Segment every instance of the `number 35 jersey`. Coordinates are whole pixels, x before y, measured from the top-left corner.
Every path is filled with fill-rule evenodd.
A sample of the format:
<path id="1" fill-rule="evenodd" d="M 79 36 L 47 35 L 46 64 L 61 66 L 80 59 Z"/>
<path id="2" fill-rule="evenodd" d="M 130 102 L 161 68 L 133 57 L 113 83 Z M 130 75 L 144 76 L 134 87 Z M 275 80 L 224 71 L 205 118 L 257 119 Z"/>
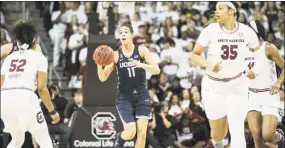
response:
<path id="1" fill-rule="evenodd" d="M 236 22 L 236 28 L 231 31 L 224 28 L 218 23 L 213 23 L 206 27 L 201 33 L 197 41 L 196 42 L 207 49 L 207 60 L 214 64 L 221 62 L 221 69 L 218 73 L 214 73 L 211 69 L 206 69 L 207 74 L 217 78 L 226 78 L 233 77 L 237 75 L 245 70 L 245 60 L 246 52 L 251 48 L 256 48 L 259 44 L 258 38 L 255 32 L 249 27 L 243 24 Z"/>
<path id="2" fill-rule="evenodd" d="M 123 54 L 122 49 L 119 49 L 118 51 L 119 57 L 116 66 L 118 78 L 117 88 L 118 86 L 119 91 L 124 92 L 135 92 L 135 90 L 142 88 L 146 88 L 146 73 L 144 69 L 142 68 L 134 68 L 129 59 L 130 58 L 131 58 L 138 61 L 142 63 L 144 62 L 143 58 L 140 56 L 138 48 L 138 45 L 135 45 L 135 48 L 131 57 L 127 57 Z"/>
<path id="3" fill-rule="evenodd" d="M 2 65 L 1 70 L 1 75 L 5 75 L 5 78 L 4 83 L 1 89 L 15 89 L 19 88 L 28 89 L 33 91 L 36 89 L 37 77 L 37 72 L 39 71 L 47 73 L 47 69 L 48 63 L 46 57 L 40 52 L 30 49 L 28 50 L 18 50 L 13 52 L 8 56 L 6 58 Z"/>

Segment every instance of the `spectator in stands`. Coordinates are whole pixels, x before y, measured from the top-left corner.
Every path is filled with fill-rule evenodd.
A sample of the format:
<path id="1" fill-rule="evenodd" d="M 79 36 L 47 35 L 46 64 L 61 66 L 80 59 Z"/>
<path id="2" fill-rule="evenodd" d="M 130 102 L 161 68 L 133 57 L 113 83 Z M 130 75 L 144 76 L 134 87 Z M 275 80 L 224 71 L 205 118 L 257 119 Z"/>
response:
<path id="1" fill-rule="evenodd" d="M 181 105 L 180 99 L 178 95 L 177 94 L 173 94 L 170 99 L 169 101 L 170 105 L 169 111 L 168 114 L 172 116 L 178 121 L 180 120 L 182 113 L 183 115 L 184 110 Z"/>
<path id="2" fill-rule="evenodd" d="M 167 95 L 167 92 L 171 86 L 172 85 L 168 82 L 168 78 L 166 74 L 165 73 L 161 73 L 160 75 L 159 82 L 156 92 L 157 98 L 158 96 L 159 101 L 164 101 Z"/>
<path id="3" fill-rule="evenodd" d="M 132 26 L 134 29 L 134 33 L 132 33 L 136 36 L 139 35 L 139 30 L 140 26 L 144 25 L 144 23 L 141 19 L 140 13 L 136 12 L 134 15 L 132 22 Z"/>
<path id="4" fill-rule="evenodd" d="M 188 37 L 194 40 L 196 40 L 198 37 L 200 33 L 200 31 L 196 29 L 195 23 L 192 19 L 188 19 L 187 22 L 187 29 Z"/>
<path id="5" fill-rule="evenodd" d="M 85 1 L 84 4 L 84 11 L 86 15 L 90 15 L 93 11 L 93 4 L 94 2 L 89 1 Z"/>
<path id="6" fill-rule="evenodd" d="M 172 83 L 171 91 L 175 94 L 181 94 L 182 90 L 182 87 L 180 86 L 180 82 L 179 78 L 175 77 Z"/>
<path id="7" fill-rule="evenodd" d="M 193 86 L 191 89 L 191 91 L 190 91 L 192 96 L 193 96 L 195 92 L 199 92 L 198 87 L 197 86 Z"/>
<path id="8" fill-rule="evenodd" d="M 256 3 L 256 4 L 251 16 L 249 17 L 248 21 L 257 20 L 259 20 L 262 24 L 266 30 L 267 31 L 269 31 L 269 25 L 267 16 L 264 14 L 262 12 L 260 4 Z"/>
<path id="9" fill-rule="evenodd" d="M 57 124 L 52 124 L 51 122 L 52 120 L 49 114 L 49 112 L 43 103 L 42 101 L 40 104 L 41 107 L 46 120 L 49 132 L 51 135 L 58 134 L 60 135 L 59 148 L 67 148 L 68 145 L 71 132 L 71 130 L 67 125 L 63 123 L 63 119 L 65 118 L 61 118 L 59 123 Z M 56 91 L 53 91 L 53 90 L 49 88 L 50 96 L 51 94 L 52 101 L 56 109 L 59 109 L 59 113 L 61 112 L 62 114 L 62 106 L 66 106 L 60 103 L 62 103 L 59 99 L 58 97 L 56 100 L 55 95 L 60 90 Z M 62 99 L 61 97 L 60 99 Z M 62 101 L 64 102 L 66 101 Z"/>
<path id="10" fill-rule="evenodd" d="M 176 136 L 176 131 L 178 128 L 178 123 L 176 122 L 174 117 L 168 114 L 168 103 L 166 102 L 160 102 L 159 106 L 157 108 L 155 116 L 156 123 L 156 127 L 154 130 L 154 135 L 161 145 L 163 147 L 175 146 Z"/>
<path id="11" fill-rule="evenodd" d="M 86 13 L 85 14 L 84 9 L 80 9 L 80 2 L 69 2 L 70 4 L 70 9 L 65 12 L 67 13 L 63 14 L 67 16 L 66 17 L 65 23 L 71 23 L 72 21 L 72 17 L 75 15 L 76 16 L 78 20 L 78 24 L 86 24 L 88 20 Z"/>
<path id="12" fill-rule="evenodd" d="M 160 48 L 161 49 L 165 49 L 164 45 L 166 40 L 170 40 L 169 41 L 171 45 L 175 44 L 171 37 L 173 36 L 169 36 L 172 34 L 169 33 L 170 31 L 168 28 L 161 26 L 158 30 L 159 33 L 162 29 L 163 33 L 163 35 L 161 35 L 163 36 L 159 35 L 160 37 L 156 42 L 156 43 Z"/>
<path id="13" fill-rule="evenodd" d="M 56 108 L 59 114 L 61 119 L 64 119 L 64 112 L 66 107 L 68 103 L 69 102 L 65 99 L 67 98 L 62 97 L 60 94 L 60 89 L 58 85 L 57 84 L 53 84 L 49 87 L 51 88 L 52 92 L 54 95 L 53 102 L 56 106 Z M 59 121 L 62 123 L 63 123 L 63 120 Z"/>
<path id="14" fill-rule="evenodd" d="M 188 139 L 181 142 L 182 145 L 188 147 L 194 147 L 195 145 L 199 147 L 201 147 L 207 143 L 205 142 L 209 140 L 209 131 L 207 128 L 206 123 L 206 119 L 203 117 L 199 115 L 190 109 L 188 110 L 187 110 L 185 114 L 183 114 L 180 125 L 181 125 L 182 129 L 181 130 L 181 134 L 186 134 L 190 132 L 188 131 L 193 131 L 193 138 Z"/>
<path id="15" fill-rule="evenodd" d="M 66 40 L 64 37 L 65 30 L 67 26 L 65 25 L 66 16 L 64 15 L 67 10 L 67 9 L 64 4 L 66 3 L 59 3 L 59 10 L 57 11 L 52 12 L 51 19 L 51 21 L 53 24 L 52 28 L 50 29 L 48 33 L 53 45 L 53 66 L 56 67 L 60 64 L 60 56 L 65 53 L 66 44 Z"/>
<path id="16" fill-rule="evenodd" d="M 194 8 L 193 9 L 193 4 L 194 6 L 195 2 L 189 2 L 191 1 L 187 2 L 186 3 L 187 7 L 185 7 L 184 11 L 183 9 L 183 14 L 185 14 L 187 18 L 192 18 L 190 17 L 196 18 L 200 15 L 200 11 Z"/>
<path id="17" fill-rule="evenodd" d="M 246 26 L 248 22 L 247 19 L 247 15 L 244 13 L 240 12 L 240 15 L 238 19 L 239 22 L 245 24 Z"/>
<path id="18" fill-rule="evenodd" d="M 149 23 L 155 25 L 153 26 L 158 27 L 160 24 L 159 17 L 159 13 L 157 7 L 157 2 L 151 2 L 151 8 L 147 13 L 148 21 Z"/>
<path id="19" fill-rule="evenodd" d="M 143 24 L 141 24 L 138 28 L 138 35 L 136 35 L 133 39 L 134 44 L 140 45 L 141 44 L 146 44 L 147 42 L 147 29 L 145 25 Z"/>
<path id="20" fill-rule="evenodd" d="M 69 84 L 69 88 L 76 89 L 77 89 L 81 88 L 82 84 L 82 79 L 80 80 L 78 79 L 77 74 L 81 66 L 80 57 L 80 52 L 81 52 L 83 48 L 86 54 L 86 50 L 88 38 L 88 25 L 79 25 L 79 28 L 77 32 L 76 32 L 69 38 L 68 47 L 71 51 L 71 57 L 69 62 L 71 62 L 67 66 L 71 75 L 71 78 Z M 87 57 L 83 55 L 82 61 L 84 62 L 84 57 Z M 82 54 L 84 54 L 83 52 Z"/>
<path id="21" fill-rule="evenodd" d="M 88 49 L 89 48 L 85 47 L 84 48 L 80 50 L 79 56 L 79 60 L 81 65 L 80 64 L 80 68 L 77 74 L 77 79 L 82 82 L 81 85 L 82 83 L 81 87 L 81 91 L 83 94 L 84 78 L 86 65 L 87 55 Z M 87 31 L 88 29 L 89 23 L 88 25 L 87 23 L 88 27 L 87 25 Z M 87 38 L 86 40 L 88 40 Z"/>
<path id="22" fill-rule="evenodd" d="M 204 107 L 202 103 L 201 104 L 201 100 L 200 93 L 198 92 L 194 92 L 192 95 L 192 102 L 190 104 L 190 109 L 196 110 L 194 111 L 196 112 L 204 112 Z M 201 113 L 201 115 L 203 114 L 205 113 Z"/>
<path id="23" fill-rule="evenodd" d="M 167 17 L 164 22 L 164 27 L 167 28 L 167 29 L 172 31 L 174 37 L 178 37 L 178 30 L 177 25 L 174 24 L 172 19 L 169 17 Z M 161 32 L 161 37 L 163 34 L 163 32 Z"/>
<path id="24" fill-rule="evenodd" d="M 180 79 L 180 83 L 182 87 L 188 89 L 192 87 L 192 85 L 200 85 L 201 79 L 200 81 L 200 77 L 203 77 L 203 73 L 200 71 L 204 71 L 201 68 L 191 63 L 188 63 L 187 57 L 185 57 L 184 59 L 185 64 L 180 63 L 179 71 L 178 71 L 177 75 Z"/>
<path id="25" fill-rule="evenodd" d="M 275 33 L 277 31 L 280 30 L 280 26 L 284 25 L 285 21 L 284 9 L 279 9 L 278 14 L 278 19 L 272 22 L 272 28 Z M 284 26 L 282 27 L 283 29 L 284 31 Z M 284 37 L 283 35 L 283 39 L 284 41 Z"/>
<path id="26" fill-rule="evenodd" d="M 172 82 L 176 76 L 176 74 L 178 70 L 178 63 L 174 60 L 177 56 L 178 55 L 174 53 L 179 51 L 174 50 L 176 49 L 174 48 L 173 47 L 174 41 L 172 39 L 168 38 L 163 41 L 163 50 L 161 52 L 161 56 L 160 54 L 161 59 L 161 63 L 160 64 L 162 65 L 162 69 L 165 74 L 167 74 L 169 82 Z"/>
<path id="27" fill-rule="evenodd" d="M 278 8 L 276 6 L 275 2 L 271 1 L 273 2 L 264 2 L 264 4 L 262 8 L 262 13 L 265 14 L 268 19 L 269 27 L 269 31 L 272 31 L 273 28 L 272 23 L 273 21 L 278 20 Z"/>
<path id="28" fill-rule="evenodd" d="M 76 110 L 77 111 L 83 104 L 83 96 L 81 92 L 82 91 L 76 91 L 74 94 L 74 101 L 68 104 L 64 113 L 64 123 L 68 123 L 69 127 L 71 125 L 73 120 L 73 116 Z"/>
<path id="29" fill-rule="evenodd" d="M 175 7 L 174 2 L 167 2 L 167 11 L 166 11 L 160 15 L 160 21 L 163 25 L 165 19 L 167 18 L 171 18 L 173 20 L 173 24 L 177 25 L 179 21 L 179 14 L 176 10 L 175 12 Z"/>
<path id="30" fill-rule="evenodd" d="M 181 107 L 185 110 L 189 108 L 191 100 L 190 99 L 190 93 L 188 89 L 183 89 L 182 94 L 182 96 Z"/>
<path id="31" fill-rule="evenodd" d="M 158 103 L 159 102 L 158 98 L 155 93 L 155 90 L 151 89 L 149 89 L 150 98 L 151 102 L 151 104 Z"/>
<path id="32" fill-rule="evenodd" d="M 153 101 L 155 100 L 154 98 L 155 94 L 153 93 L 151 94 L 150 94 L 151 100 L 152 117 L 152 119 L 150 119 L 148 126 L 146 140 L 146 148 L 150 145 L 153 147 L 158 148 L 162 148 L 159 142 L 156 138 L 155 136 L 154 138 L 154 131 L 152 131 L 156 128 L 156 124 L 155 111 L 158 104 L 158 100 L 157 102 Z M 153 92 L 150 89 L 150 93 Z"/>

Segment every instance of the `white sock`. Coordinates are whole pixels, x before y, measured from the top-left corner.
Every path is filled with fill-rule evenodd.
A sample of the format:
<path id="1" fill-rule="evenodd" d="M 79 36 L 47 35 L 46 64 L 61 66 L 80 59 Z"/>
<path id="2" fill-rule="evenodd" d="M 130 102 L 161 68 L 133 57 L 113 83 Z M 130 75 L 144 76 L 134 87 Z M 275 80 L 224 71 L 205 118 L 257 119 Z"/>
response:
<path id="1" fill-rule="evenodd" d="M 213 138 L 212 141 L 214 148 L 224 148 L 223 141 L 224 140 L 219 141 L 215 141 Z"/>

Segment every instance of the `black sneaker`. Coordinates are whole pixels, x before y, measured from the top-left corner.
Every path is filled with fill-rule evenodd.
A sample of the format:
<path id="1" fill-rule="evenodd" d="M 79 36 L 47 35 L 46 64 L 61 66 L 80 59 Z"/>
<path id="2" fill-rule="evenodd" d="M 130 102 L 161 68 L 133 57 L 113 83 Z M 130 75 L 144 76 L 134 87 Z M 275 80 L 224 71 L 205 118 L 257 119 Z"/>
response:
<path id="1" fill-rule="evenodd" d="M 121 137 L 121 132 L 117 134 L 115 143 L 114 148 L 123 148 L 125 142 Z"/>

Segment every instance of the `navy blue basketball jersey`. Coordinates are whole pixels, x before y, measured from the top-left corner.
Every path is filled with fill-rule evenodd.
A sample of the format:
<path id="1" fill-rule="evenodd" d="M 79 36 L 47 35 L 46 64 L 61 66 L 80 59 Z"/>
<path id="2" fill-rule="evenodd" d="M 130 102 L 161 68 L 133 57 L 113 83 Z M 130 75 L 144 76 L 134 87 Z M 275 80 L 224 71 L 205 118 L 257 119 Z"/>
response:
<path id="1" fill-rule="evenodd" d="M 140 61 L 142 63 L 144 63 L 144 61 L 142 57 L 140 55 L 138 49 L 138 45 L 135 45 L 135 48 L 131 57 L 126 57 L 123 53 L 121 47 L 118 51 L 119 56 L 118 61 L 116 65 L 117 73 L 118 77 L 118 81 L 117 86 L 119 90 L 119 91 L 126 92 L 133 92 L 137 89 L 144 88 L 146 88 L 146 71 L 142 68 L 134 68 L 129 60 L 129 58 Z"/>

